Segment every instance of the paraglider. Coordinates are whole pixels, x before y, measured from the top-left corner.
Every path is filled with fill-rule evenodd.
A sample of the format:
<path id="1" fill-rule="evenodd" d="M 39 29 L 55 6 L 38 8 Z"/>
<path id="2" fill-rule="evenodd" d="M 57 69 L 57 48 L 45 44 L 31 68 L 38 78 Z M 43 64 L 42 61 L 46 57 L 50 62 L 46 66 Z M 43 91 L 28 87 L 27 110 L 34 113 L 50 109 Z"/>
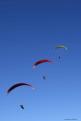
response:
<path id="1" fill-rule="evenodd" d="M 60 61 L 61 57 L 61 56 L 58 57 Z"/>
<path id="2" fill-rule="evenodd" d="M 52 61 L 47 59 L 42 59 L 37 61 L 33 64 L 33 68 L 35 68 L 37 65 L 48 62 L 49 63 L 53 62 Z"/>
<path id="3" fill-rule="evenodd" d="M 22 105 L 20 105 L 21 109 L 24 109 L 24 106 Z"/>
<path id="4" fill-rule="evenodd" d="M 56 46 L 56 49 L 64 48 L 65 50 L 69 49 L 64 45 L 63 44 L 61 45 Z"/>
<path id="5" fill-rule="evenodd" d="M 17 83 L 13 85 L 7 90 L 7 93 L 9 93 L 16 88 L 22 86 L 27 86 L 32 87 L 32 85 L 28 83 Z"/>
<path id="6" fill-rule="evenodd" d="M 41 77 L 45 80 L 46 80 L 46 76 Z"/>
<path id="7" fill-rule="evenodd" d="M 57 51 L 56 52 L 58 56 L 58 59 L 61 60 L 64 55 L 65 51 L 69 49 L 65 46 L 66 45 L 61 44 L 59 45 L 58 45 L 55 47 Z"/>

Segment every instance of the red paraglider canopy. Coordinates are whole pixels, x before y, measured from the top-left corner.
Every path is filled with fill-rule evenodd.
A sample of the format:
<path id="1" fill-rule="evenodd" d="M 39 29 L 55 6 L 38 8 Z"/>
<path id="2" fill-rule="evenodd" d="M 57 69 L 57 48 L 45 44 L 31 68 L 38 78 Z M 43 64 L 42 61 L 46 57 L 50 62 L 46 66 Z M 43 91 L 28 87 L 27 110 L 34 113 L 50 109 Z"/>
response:
<path id="1" fill-rule="evenodd" d="M 46 62 L 51 63 L 53 61 L 46 59 L 42 59 L 37 61 L 33 64 L 33 68 L 34 68 L 38 65 Z"/>

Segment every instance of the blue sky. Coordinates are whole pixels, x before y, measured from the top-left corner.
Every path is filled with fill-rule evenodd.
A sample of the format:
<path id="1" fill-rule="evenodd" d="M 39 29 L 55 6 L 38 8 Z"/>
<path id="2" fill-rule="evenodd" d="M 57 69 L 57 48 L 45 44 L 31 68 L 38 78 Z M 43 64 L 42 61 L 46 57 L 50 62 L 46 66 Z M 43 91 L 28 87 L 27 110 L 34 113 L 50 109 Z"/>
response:
<path id="1" fill-rule="evenodd" d="M 75 118 L 81 121 L 81 52 L 81 0 L 68 0 L 40 1 L 32 1 L 4 0 L 0 0 L 0 88 L 0 121 L 58 121 L 62 121 L 68 118 L 70 119 Z M 34 91 L 30 88 L 23 87 L 15 90 L 9 95 L 7 95 L 6 91 L 10 86 L 17 82 L 27 82 L 31 83 L 36 88 Z M 55 45 L 63 44 L 68 47 L 68 51 L 62 53 L 62 59 L 60 63 L 57 58 L 58 55 L 55 49 Z M 47 58 L 52 60 L 55 62 L 52 64 L 43 64 L 39 66 L 34 70 L 32 68 L 32 63 L 42 58 Z M 25 105 L 25 110 L 22 111 L 19 106 L 21 104 Z M 46 76 L 46 80 L 43 80 L 42 77 L 44 75 Z"/>

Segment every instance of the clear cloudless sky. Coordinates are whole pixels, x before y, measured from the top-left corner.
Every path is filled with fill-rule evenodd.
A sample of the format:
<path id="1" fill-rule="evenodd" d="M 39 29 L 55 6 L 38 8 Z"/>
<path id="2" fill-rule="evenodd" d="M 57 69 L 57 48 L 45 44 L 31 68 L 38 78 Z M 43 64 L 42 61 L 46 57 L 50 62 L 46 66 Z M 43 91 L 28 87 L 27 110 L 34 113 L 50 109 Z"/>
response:
<path id="1" fill-rule="evenodd" d="M 81 121 L 81 0 L 52 0 L 54 1 L 48 0 L 49 1 L 42 0 L 38 1 L 24 0 L 0 0 L 0 121 L 62 121 L 65 119 L 72 119 L 74 118 Z M 27 82 L 31 83 L 35 87 L 35 91 L 28 87 L 21 87 L 16 89 L 8 95 L 7 90 L 9 87 L 18 82 Z M 43 58 L 51 59 L 54 63 L 48 64 L 49 63 L 42 64 L 35 69 L 32 69 L 32 64 L 36 61 Z M 68 47 L 68 50 L 62 52 L 62 58 L 60 63 L 58 59 L 58 55 L 61 54 L 60 50 L 57 54 L 55 47 L 60 44 L 63 44 Z M 23 110 L 18 106 L 22 104 L 24 105 L 25 109 Z M 42 76 L 46 76 L 46 80 L 42 80 Z"/>

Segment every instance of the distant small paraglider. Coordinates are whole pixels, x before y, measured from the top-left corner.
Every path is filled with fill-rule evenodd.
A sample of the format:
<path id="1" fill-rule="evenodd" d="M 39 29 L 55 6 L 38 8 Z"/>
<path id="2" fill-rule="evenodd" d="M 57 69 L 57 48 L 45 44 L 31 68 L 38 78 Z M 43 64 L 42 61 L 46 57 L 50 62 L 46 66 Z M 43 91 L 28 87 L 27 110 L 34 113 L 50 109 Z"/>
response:
<path id="1" fill-rule="evenodd" d="M 45 80 L 46 80 L 46 76 L 41 77 Z"/>
<path id="2" fill-rule="evenodd" d="M 60 61 L 61 57 L 61 56 L 59 56 L 58 58 Z"/>
<path id="3" fill-rule="evenodd" d="M 58 59 L 61 60 L 65 53 L 68 49 L 64 44 L 59 44 L 61 45 L 58 45 L 54 48 L 56 48 L 56 52 L 58 56 Z"/>
<path id="4" fill-rule="evenodd" d="M 56 45 L 56 49 L 64 48 L 65 50 L 69 49 L 64 45 L 62 44 L 57 46 Z"/>
<path id="5" fill-rule="evenodd" d="M 22 105 L 20 105 L 21 109 L 24 109 L 24 106 Z"/>

